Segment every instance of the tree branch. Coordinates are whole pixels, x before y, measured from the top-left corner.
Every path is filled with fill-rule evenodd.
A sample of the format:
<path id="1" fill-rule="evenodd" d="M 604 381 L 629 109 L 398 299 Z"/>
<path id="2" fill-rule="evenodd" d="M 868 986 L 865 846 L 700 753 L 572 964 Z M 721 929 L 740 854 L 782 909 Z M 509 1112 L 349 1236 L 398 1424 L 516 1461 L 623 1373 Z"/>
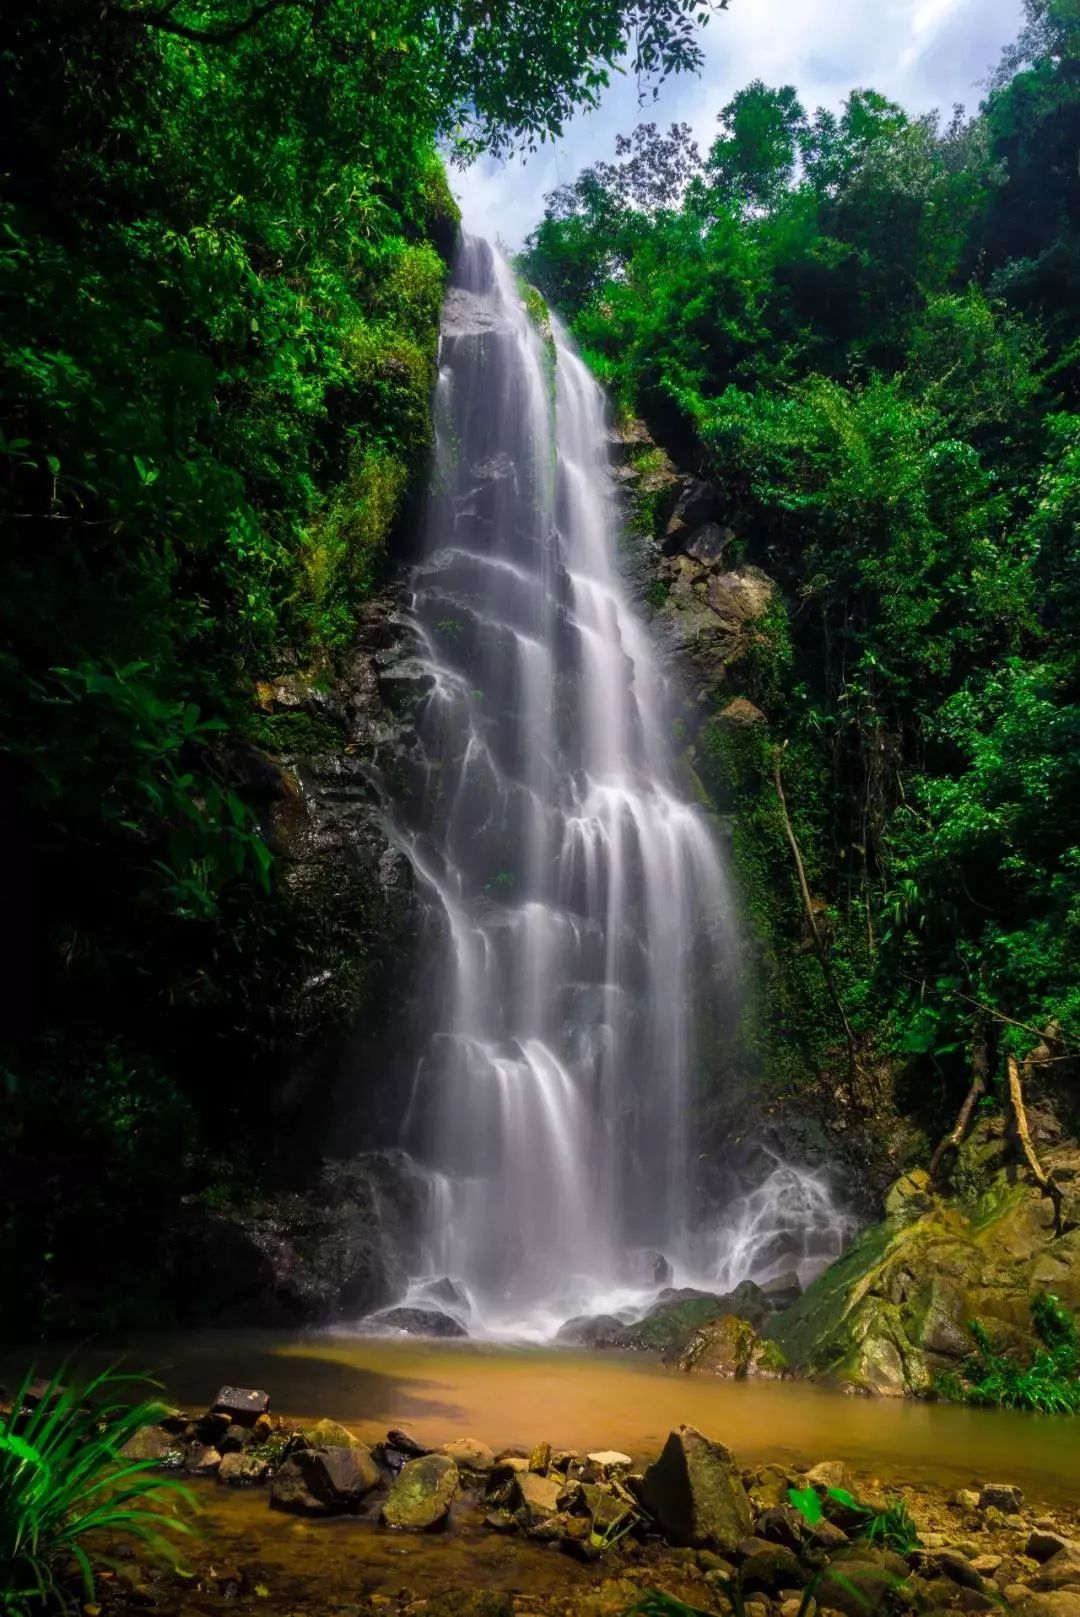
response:
<path id="1" fill-rule="evenodd" d="M 987 1092 L 988 1054 L 985 1036 L 981 1032 L 976 1041 L 973 1053 L 973 1075 L 971 1084 L 959 1112 L 954 1128 L 940 1140 L 933 1154 L 929 1167 L 930 1180 L 934 1180 L 947 1151 L 958 1148 L 963 1142 L 968 1132 L 978 1102 Z"/>
<path id="2" fill-rule="evenodd" d="M 171 0 L 164 8 L 153 11 L 140 11 L 123 7 L 123 15 L 131 21 L 196 43 L 211 44 L 229 44 L 255 27 L 266 17 L 277 10 L 287 8 L 301 9 L 314 16 L 316 8 L 311 0 L 264 0 L 237 22 L 215 28 L 204 28 L 175 21 L 173 16 L 178 0 Z"/>
<path id="3" fill-rule="evenodd" d="M 1053 1201 L 1055 1225 L 1060 1234 L 1061 1206 L 1061 1192 L 1055 1181 L 1046 1174 L 1039 1161 L 1031 1139 L 1023 1098 L 1020 1070 L 1016 1057 L 1011 1052 L 1006 1055 L 1007 1082 L 1013 1125 L 1023 1156 L 1033 1179 L 1042 1192 Z"/>
<path id="4" fill-rule="evenodd" d="M 814 910 L 801 853 L 788 810 L 782 781 L 781 764 L 782 748 L 776 747 L 773 754 L 773 777 L 785 833 L 795 866 L 802 902 L 817 954 L 826 988 L 842 1024 L 848 1051 L 852 1095 L 857 1095 L 856 1076 L 861 1074 L 856 1037 L 839 994 L 830 966 L 826 947 Z"/>

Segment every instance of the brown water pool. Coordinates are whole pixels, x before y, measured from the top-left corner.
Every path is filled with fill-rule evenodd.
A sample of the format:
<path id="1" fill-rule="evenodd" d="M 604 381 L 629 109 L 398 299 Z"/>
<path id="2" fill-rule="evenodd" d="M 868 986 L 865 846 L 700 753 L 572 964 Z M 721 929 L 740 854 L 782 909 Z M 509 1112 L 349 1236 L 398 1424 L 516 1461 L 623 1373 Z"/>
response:
<path id="1" fill-rule="evenodd" d="M 729 1446 L 744 1465 L 773 1461 L 808 1465 L 824 1459 L 845 1459 L 858 1474 L 882 1485 L 953 1488 L 991 1479 L 1019 1483 L 1031 1500 L 1059 1506 L 1080 1502 L 1080 1420 L 902 1401 L 855 1398 L 804 1383 L 737 1382 L 688 1375 L 638 1355 L 602 1351 L 376 1339 L 337 1333 L 208 1332 L 126 1339 L 122 1346 L 127 1366 L 154 1372 L 177 1403 L 191 1409 L 206 1407 L 221 1383 L 261 1386 L 270 1393 L 274 1412 L 296 1417 L 333 1416 L 370 1441 L 399 1425 L 434 1445 L 457 1435 L 472 1435 L 497 1448 L 548 1440 L 557 1447 L 622 1449 L 639 1462 L 655 1457 L 671 1427 L 686 1421 Z M 107 1361 L 118 1352 L 96 1346 L 80 1363 Z"/>

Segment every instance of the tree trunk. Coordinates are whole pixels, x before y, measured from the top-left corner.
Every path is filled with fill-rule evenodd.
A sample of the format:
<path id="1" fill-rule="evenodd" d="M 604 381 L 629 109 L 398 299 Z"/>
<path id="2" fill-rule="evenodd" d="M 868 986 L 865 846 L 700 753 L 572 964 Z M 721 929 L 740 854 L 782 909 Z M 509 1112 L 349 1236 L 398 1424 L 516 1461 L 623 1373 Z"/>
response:
<path id="1" fill-rule="evenodd" d="M 1045 1195 L 1049 1196 L 1054 1205 L 1055 1223 L 1060 1228 L 1061 1206 L 1061 1192 L 1058 1186 L 1046 1173 L 1039 1161 L 1031 1139 L 1023 1098 L 1021 1074 L 1015 1055 L 1009 1053 L 1006 1058 L 1006 1066 L 1010 1107 L 1015 1132 L 1019 1146 L 1032 1178 Z"/>
<path id="2" fill-rule="evenodd" d="M 935 1179 L 946 1153 L 959 1148 L 969 1131 L 978 1101 L 987 1093 L 987 1079 L 989 1067 L 988 1045 L 984 1025 L 976 1033 L 972 1056 L 973 1075 L 971 1083 L 952 1130 L 938 1143 L 930 1163 L 929 1172 L 931 1180 Z"/>

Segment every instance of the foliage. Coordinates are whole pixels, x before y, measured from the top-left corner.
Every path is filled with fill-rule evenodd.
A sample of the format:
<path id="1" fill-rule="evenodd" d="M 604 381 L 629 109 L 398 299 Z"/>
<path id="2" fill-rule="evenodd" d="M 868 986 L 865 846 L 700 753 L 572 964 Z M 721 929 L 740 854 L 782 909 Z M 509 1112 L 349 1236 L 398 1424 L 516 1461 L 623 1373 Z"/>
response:
<path id="1" fill-rule="evenodd" d="M 833 1501 L 858 1518 L 849 1530 L 849 1536 L 879 1544 L 906 1557 L 920 1544 L 917 1529 L 905 1502 L 899 1497 L 889 1500 L 883 1510 L 860 1503 L 846 1488 L 830 1487 L 824 1491 L 824 1501 L 816 1488 L 809 1486 L 804 1489 L 788 1488 L 789 1501 L 811 1528 L 815 1526 L 827 1515 L 825 1502 Z"/>
<path id="2" fill-rule="evenodd" d="M 0 1609 L 10 1617 L 39 1610 L 78 1609 L 78 1583 L 87 1602 L 95 1600 L 94 1560 L 106 1561 L 99 1548 L 105 1536 L 135 1539 L 152 1555 L 174 1558 L 175 1548 L 169 1535 L 189 1533 L 192 1525 L 177 1510 L 194 1504 L 186 1489 L 173 1479 L 162 1479 L 154 1461 L 125 1460 L 121 1450 L 140 1428 L 159 1418 L 162 1406 L 153 1400 L 129 1404 L 125 1394 L 139 1378 L 108 1370 L 77 1390 L 63 1386 L 60 1372 L 44 1387 L 34 1387 L 40 1396 L 28 1414 L 25 1409 L 34 1371 L 26 1375 L 0 1428 Z"/>
<path id="3" fill-rule="evenodd" d="M 743 737 L 708 719 L 699 733 L 699 770 L 715 802 L 734 813 L 733 846 L 761 989 L 748 995 L 742 1038 L 778 1088 L 805 1088 L 844 1060 L 835 1011 L 823 991 L 770 780 L 772 748 L 783 740 L 785 790 L 839 991 L 858 1039 L 904 1066 L 930 1138 L 952 1119 L 968 1083 L 971 1045 L 989 1042 L 992 1065 L 1031 1048 L 1035 1030 L 1055 1023 L 1067 1048 L 1079 1045 L 1080 865 L 1073 808 L 1080 785 L 1080 650 L 1076 385 L 1078 217 L 1063 191 L 1080 118 L 1075 7 L 1062 0 L 1028 0 L 1028 24 L 975 118 L 913 117 L 872 90 L 853 91 L 839 114 L 806 111 L 792 87 L 751 83 L 718 112 L 719 135 L 703 155 L 678 125 L 662 137 L 651 124 L 619 143 L 622 162 L 595 165 L 550 195 L 521 267 L 566 316 L 595 371 L 675 458 L 707 470 L 722 491 L 740 559 L 763 565 L 787 598 L 756 626 L 751 649 L 715 697 L 748 696 L 770 725 Z"/>
<path id="4" fill-rule="evenodd" d="M 1027 1364 L 1010 1355 L 996 1351 L 986 1327 L 976 1320 L 971 1327 L 976 1349 L 959 1371 L 939 1378 L 938 1389 L 944 1397 L 975 1405 L 1004 1407 L 1053 1414 L 1080 1414 L 1080 1337 L 1075 1316 L 1051 1293 L 1036 1293 L 1031 1300 L 1031 1316 L 1038 1345 Z"/>
<path id="5" fill-rule="evenodd" d="M 204 1192 L 226 1156 L 241 1176 L 290 1133 L 270 1123 L 283 1065 L 327 1021 L 379 1009 L 369 942 L 386 895 L 350 869 L 325 901 L 290 889 L 273 857 L 269 807 L 288 787 L 259 754 L 345 747 L 339 725 L 266 712 L 252 697 L 286 674 L 329 685 L 353 639 L 357 612 L 380 578 L 389 546 L 426 474 L 439 313 L 458 222 L 443 160 L 535 144 L 596 98 L 610 71 L 634 70 L 644 89 L 700 63 L 698 32 L 711 0 L 604 0 L 506 9 L 362 0 L 43 1 L 14 18 L 3 47 L 4 152 L 0 190 L 0 389 L 0 509 L 7 538 L 0 566 L 0 827 L 13 869 L 8 926 L 24 943 L 9 982 L 15 1010 L 0 1057 L 15 1090 L 0 1127 L 20 1143 L 19 1166 L 0 1199 L 0 1245 L 53 1323 L 73 1324 L 49 1268 L 70 1226 L 130 1186 L 130 1158 L 156 1138 L 139 1098 L 172 1093 L 164 1113 L 183 1117 L 147 1214 Z M 113 1071 L 128 1074 L 136 1122 L 93 1129 L 107 1148 L 58 1203 L 56 1167 L 69 1148 L 67 1120 Z M 331 935 L 336 999 L 305 990 Z M 31 979 L 50 1016 L 42 1032 L 28 1018 Z"/>

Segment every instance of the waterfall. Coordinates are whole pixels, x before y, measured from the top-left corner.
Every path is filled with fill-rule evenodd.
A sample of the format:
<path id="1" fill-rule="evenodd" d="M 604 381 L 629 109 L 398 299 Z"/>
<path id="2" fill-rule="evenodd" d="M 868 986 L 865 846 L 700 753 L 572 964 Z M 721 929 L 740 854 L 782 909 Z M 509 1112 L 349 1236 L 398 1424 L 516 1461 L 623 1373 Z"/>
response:
<path id="1" fill-rule="evenodd" d="M 429 688 L 418 729 L 426 765 L 422 800 L 397 830 L 421 882 L 438 903 L 442 942 L 430 981 L 428 1033 L 418 1060 L 405 1142 L 439 1177 L 438 1227 L 430 1232 L 431 1269 L 462 1281 L 485 1333 L 542 1338 L 583 1308 L 634 1305 L 648 1249 L 678 1257 L 691 1218 L 694 1148 L 687 1136 L 697 1001 L 728 992 L 736 941 L 725 879 L 708 818 L 681 784 L 665 686 L 643 627 L 628 605 L 616 566 L 618 528 L 603 393 L 557 326 L 549 344 L 528 317 L 510 265 L 483 240 L 465 237 L 448 294 L 436 397 L 437 465 L 411 604 Z"/>

